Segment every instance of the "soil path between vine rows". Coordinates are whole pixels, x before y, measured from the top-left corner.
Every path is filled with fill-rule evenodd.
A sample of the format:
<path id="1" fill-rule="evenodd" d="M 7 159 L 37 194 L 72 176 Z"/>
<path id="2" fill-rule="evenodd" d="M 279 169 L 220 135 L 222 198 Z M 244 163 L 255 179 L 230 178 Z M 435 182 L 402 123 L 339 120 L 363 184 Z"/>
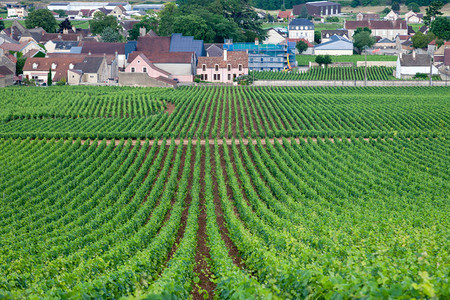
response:
<path id="1" fill-rule="evenodd" d="M 332 138 L 318 138 L 312 137 L 313 138 L 304 137 L 302 138 L 285 138 L 289 142 L 293 142 L 300 143 L 300 140 L 303 140 L 307 144 L 310 140 L 315 143 L 320 139 L 324 142 L 328 140 L 334 144 L 337 140 L 341 141 L 346 140 L 351 143 L 351 138 L 344 139 L 340 138 L 336 139 Z M 192 144 L 195 145 L 199 143 L 202 145 L 214 145 L 215 141 L 214 139 L 192 139 Z M 262 145 L 267 144 L 267 141 L 274 145 L 276 140 L 281 144 L 283 144 L 283 138 L 272 138 L 270 139 L 260 139 Z M 174 139 L 176 145 L 188 145 L 190 139 Z M 223 145 L 225 141 L 226 145 L 232 145 L 233 139 L 218 139 L 217 141 L 219 145 Z M 257 144 L 258 139 L 242 139 L 242 144 L 247 145 L 251 143 L 255 145 Z M 149 144 L 152 145 L 155 143 L 158 143 L 158 145 L 162 145 L 164 141 L 162 140 L 149 140 Z M 120 140 L 106 140 L 107 146 L 113 142 L 117 145 L 120 143 Z M 368 142 L 372 139 L 366 138 L 357 138 L 357 140 L 362 140 Z M 238 139 L 234 139 L 235 144 L 240 145 L 240 140 Z M 166 139 L 166 145 L 170 145 L 171 141 L 170 139 Z M 147 141 L 144 139 L 139 142 L 143 145 Z M 137 140 L 132 140 L 132 144 L 135 145 L 137 142 Z M 394 140 L 391 138 L 387 139 L 381 139 L 382 141 L 389 140 Z M 81 140 L 81 143 L 83 144 L 88 140 Z M 94 140 L 89 140 L 90 144 L 92 144 Z M 98 140 L 99 145 L 103 140 Z M 371 140 L 377 141 L 377 139 L 373 139 Z M 125 140 L 125 144 L 129 141 Z M 76 140 L 73 140 L 74 143 Z"/>

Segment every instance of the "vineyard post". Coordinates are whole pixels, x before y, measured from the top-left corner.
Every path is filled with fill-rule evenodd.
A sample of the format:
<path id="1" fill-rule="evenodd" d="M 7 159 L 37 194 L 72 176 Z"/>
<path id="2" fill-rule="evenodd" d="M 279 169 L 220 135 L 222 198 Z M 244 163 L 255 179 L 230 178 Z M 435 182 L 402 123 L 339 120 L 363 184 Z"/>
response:
<path id="1" fill-rule="evenodd" d="M 365 61 L 364 76 L 364 86 L 367 86 L 367 51 L 368 47 L 366 46 L 364 46 L 365 57 Z"/>

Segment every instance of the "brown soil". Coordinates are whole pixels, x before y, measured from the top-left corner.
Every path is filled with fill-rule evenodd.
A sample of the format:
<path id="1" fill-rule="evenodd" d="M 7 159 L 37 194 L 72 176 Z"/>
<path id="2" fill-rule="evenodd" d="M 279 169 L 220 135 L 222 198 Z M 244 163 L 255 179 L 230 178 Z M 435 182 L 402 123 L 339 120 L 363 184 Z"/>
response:
<path id="1" fill-rule="evenodd" d="M 167 102 L 167 107 L 166 112 L 167 112 L 169 116 L 173 113 L 175 109 L 175 105 L 173 103 L 169 102 Z"/>
<path id="2" fill-rule="evenodd" d="M 187 189 L 188 193 L 186 195 L 184 207 L 181 218 L 181 225 L 177 233 L 176 241 L 175 242 L 172 246 L 171 250 L 169 253 L 167 260 L 168 261 L 172 258 L 181 240 L 181 239 L 184 235 L 188 215 L 189 207 L 191 203 L 192 197 L 190 193 L 188 192 L 191 190 L 192 186 L 192 176 L 189 176 Z M 190 169 L 190 174 L 193 174 L 194 170 L 195 158 L 195 148 L 193 148 L 191 152 Z M 184 156 L 182 159 L 183 168 L 180 167 L 180 171 L 184 169 L 185 158 L 185 154 L 184 152 Z M 166 222 L 167 220 L 163 221 Z"/>
<path id="3" fill-rule="evenodd" d="M 220 197 L 218 191 L 218 185 L 215 173 L 215 164 L 214 155 L 211 154 L 210 162 L 212 169 L 211 175 L 213 180 L 213 184 L 214 200 L 216 216 L 217 224 L 218 224 L 222 239 L 223 239 L 228 249 L 229 255 L 232 259 L 234 264 L 243 269 L 245 268 L 244 262 L 242 260 L 239 251 L 235 245 L 232 241 L 229 235 L 230 235 L 228 230 L 225 224 L 224 214 L 220 202 Z M 214 153 L 214 145 L 210 145 L 211 151 L 212 154 Z"/>
<path id="4" fill-rule="evenodd" d="M 215 284 L 211 280 L 212 273 L 209 266 L 208 261 L 210 261 L 210 252 L 206 242 L 207 241 L 206 224 L 205 189 L 204 184 L 201 184 L 200 197 L 200 210 L 198 222 L 199 222 L 199 226 L 197 238 L 197 249 L 195 258 L 196 264 L 193 271 L 196 273 L 200 280 L 198 284 L 198 287 L 194 285 L 192 296 L 194 300 L 213 299 L 214 297 Z M 201 164 L 201 169 L 200 180 L 205 177 L 205 161 L 202 157 Z M 204 293 L 205 290 L 207 294 Z"/>

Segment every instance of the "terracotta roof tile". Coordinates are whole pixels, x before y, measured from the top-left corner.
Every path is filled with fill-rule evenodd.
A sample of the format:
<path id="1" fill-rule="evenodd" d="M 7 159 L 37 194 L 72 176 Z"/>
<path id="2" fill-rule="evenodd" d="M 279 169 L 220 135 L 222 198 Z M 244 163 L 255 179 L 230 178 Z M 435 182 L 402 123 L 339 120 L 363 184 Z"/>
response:
<path id="1" fill-rule="evenodd" d="M 227 61 L 224 61 L 224 57 L 198 57 L 198 63 L 197 68 L 201 68 L 204 63 L 207 68 L 213 68 L 217 64 L 221 68 L 226 68 L 228 64 L 232 64 L 232 68 L 237 68 L 240 63 L 244 68 L 248 68 L 248 53 L 241 51 L 227 51 Z"/>

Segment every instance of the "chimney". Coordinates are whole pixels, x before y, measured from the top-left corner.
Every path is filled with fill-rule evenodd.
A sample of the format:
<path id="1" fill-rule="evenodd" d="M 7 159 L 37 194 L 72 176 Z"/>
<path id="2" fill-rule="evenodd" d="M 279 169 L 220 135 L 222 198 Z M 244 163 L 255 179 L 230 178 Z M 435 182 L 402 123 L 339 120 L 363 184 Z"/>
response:
<path id="1" fill-rule="evenodd" d="M 402 52 L 400 52 L 399 55 L 400 59 L 402 59 Z"/>
<path id="2" fill-rule="evenodd" d="M 76 32 L 76 27 L 74 26 L 72 26 L 72 29 L 75 34 Z"/>
<path id="3" fill-rule="evenodd" d="M 91 55 L 91 51 L 89 51 L 88 55 Z"/>
<path id="4" fill-rule="evenodd" d="M 417 59 L 416 58 L 416 52 L 414 49 L 412 53 L 413 60 Z"/>
<path id="5" fill-rule="evenodd" d="M 257 38 L 255 38 L 255 45 L 259 45 L 259 39 Z"/>
<path id="6" fill-rule="evenodd" d="M 145 36 L 146 34 L 146 28 L 144 27 L 140 27 L 139 31 L 139 35 L 141 36 Z"/>
<path id="7" fill-rule="evenodd" d="M 223 52 L 224 61 L 227 61 L 227 51 L 225 48 Z"/>

